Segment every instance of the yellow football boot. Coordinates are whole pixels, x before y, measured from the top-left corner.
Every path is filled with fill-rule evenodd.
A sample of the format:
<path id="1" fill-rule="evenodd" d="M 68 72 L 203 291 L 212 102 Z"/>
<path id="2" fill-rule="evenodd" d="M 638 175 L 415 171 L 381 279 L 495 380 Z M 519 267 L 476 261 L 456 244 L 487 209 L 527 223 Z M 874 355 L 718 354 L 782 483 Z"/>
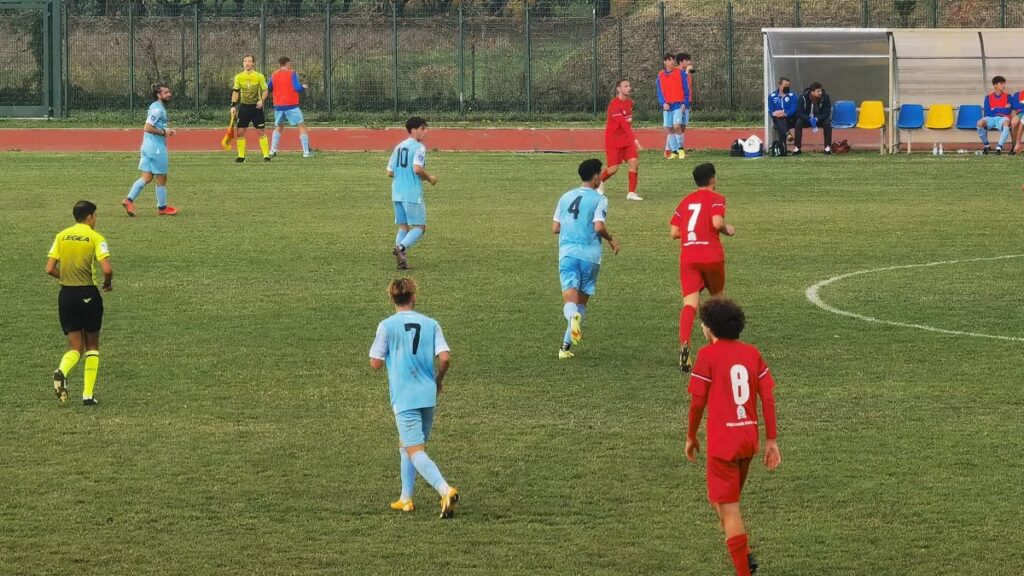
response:
<path id="1" fill-rule="evenodd" d="M 408 500 L 399 500 L 395 501 L 390 504 L 390 509 L 403 512 L 410 512 L 414 511 L 414 505 L 412 499 Z"/>
<path id="2" fill-rule="evenodd" d="M 570 330 L 571 342 L 573 345 L 577 345 L 582 341 L 581 323 L 582 319 L 581 314 L 577 313 L 572 316 L 570 323 Z"/>
<path id="3" fill-rule="evenodd" d="M 453 517 L 457 503 L 459 502 L 459 493 L 457 489 L 453 487 L 451 487 L 447 495 L 441 499 L 441 506 L 440 519 L 448 519 Z"/>

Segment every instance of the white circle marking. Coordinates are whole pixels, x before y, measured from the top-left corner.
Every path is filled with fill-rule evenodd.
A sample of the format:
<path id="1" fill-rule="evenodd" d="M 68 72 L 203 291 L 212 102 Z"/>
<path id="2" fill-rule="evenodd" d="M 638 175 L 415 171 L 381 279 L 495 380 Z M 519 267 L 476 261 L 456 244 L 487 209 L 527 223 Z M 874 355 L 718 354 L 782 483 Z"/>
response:
<path id="1" fill-rule="evenodd" d="M 918 264 L 895 266 L 857 271 L 832 277 L 809 286 L 805 293 L 807 299 L 816 306 L 828 312 L 864 321 L 906 328 L 913 328 L 950 335 L 974 337 L 1016 342 L 1024 342 L 1024 337 L 1005 336 L 962 331 L 945 329 L 919 324 L 907 323 L 886 320 L 839 309 L 824 302 L 819 295 L 820 289 L 845 279 L 856 276 L 898 270 L 931 267 L 954 264 L 1022 258 L 1024 254 L 1014 254 L 1001 256 L 968 259 L 940 261 Z"/>

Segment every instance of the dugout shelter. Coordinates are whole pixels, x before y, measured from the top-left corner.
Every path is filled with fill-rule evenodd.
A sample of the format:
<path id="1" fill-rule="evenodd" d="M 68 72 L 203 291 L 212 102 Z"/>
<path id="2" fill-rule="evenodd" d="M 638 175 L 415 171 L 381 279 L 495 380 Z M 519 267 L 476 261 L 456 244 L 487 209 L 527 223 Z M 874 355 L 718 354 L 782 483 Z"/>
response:
<path id="1" fill-rule="evenodd" d="M 904 104 L 918 104 L 927 109 L 944 105 L 952 106 L 955 115 L 961 106 L 978 106 L 992 89 L 991 78 L 999 74 L 1007 78 L 1007 92 L 1014 93 L 1024 89 L 1024 29 L 943 29 L 763 28 L 765 110 L 764 121 L 766 141 L 771 141 L 771 124 L 767 111 L 767 95 L 774 90 L 778 76 L 790 77 L 795 91 L 800 91 L 813 81 L 821 82 L 834 101 L 851 100 L 859 106 L 866 101 L 882 101 L 887 119 L 882 134 L 883 147 L 891 152 L 910 134 L 897 128 L 899 107 Z M 953 127 L 939 130 L 924 128 L 914 131 L 913 140 L 918 142 L 979 143 L 976 130 Z"/>

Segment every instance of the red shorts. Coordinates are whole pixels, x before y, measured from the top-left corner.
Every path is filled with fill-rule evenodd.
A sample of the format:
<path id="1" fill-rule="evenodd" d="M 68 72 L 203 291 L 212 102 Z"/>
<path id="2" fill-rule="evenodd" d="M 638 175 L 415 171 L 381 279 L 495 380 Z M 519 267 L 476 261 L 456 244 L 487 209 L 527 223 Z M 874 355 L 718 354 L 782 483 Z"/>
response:
<path id="1" fill-rule="evenodd" d="M 638 152 L 636 144 L 634 143 L 624 147 L 613 147 L 606 145 L 606 157 L 608 166 L 617 166 L 628 160 L 638 158 Z"/>
<path id="2" fill-rule="evenodd" d="M 745 458 L 733 460 L 725 460 L 708 456 L 707 463 L 707 476 L 708 500 L 713 503 L 732 503 L 740 501 L 740 495 L 746 479 L 752 458 Z"/>
<path id="3" fill-rule="evenodd" d="M 711 295 L 720 294 L 725 289 L 725 262 L 695 264 L 691 263 L 680 263 L 680 283 L 683 295 L 697 293 L 706 288 Z"/>

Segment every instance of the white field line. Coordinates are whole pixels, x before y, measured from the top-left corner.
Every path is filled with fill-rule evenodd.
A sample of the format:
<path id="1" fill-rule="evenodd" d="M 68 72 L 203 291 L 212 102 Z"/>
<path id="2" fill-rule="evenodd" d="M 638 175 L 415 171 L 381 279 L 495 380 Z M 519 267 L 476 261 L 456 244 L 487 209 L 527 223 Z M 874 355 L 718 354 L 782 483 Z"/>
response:
<path id="1" fill-rule="evenodd" d="M 832 277 L 809 286 L 805 293 L 807 299 L 816 306 L 830 313 L 849 317 L 868 322 L 906 328 L 912 328 L 950 335 L 992 339 L 1015 342 L 1024 342 L 1024 337 L 1003 336 L 938 328 L 925 325 L 899 322 L 881 319 L 839 309 L 824 302 L 819 295 L 819 291 L 825 287 L 848 278 L 861 275 L 908 269 L 977 262 L 1002 260 L 1022 258 L 1024 254 L 1014 254 L 993 257 L 940 261 L 918 264 L 895 266 L 857 271 Z"/>

